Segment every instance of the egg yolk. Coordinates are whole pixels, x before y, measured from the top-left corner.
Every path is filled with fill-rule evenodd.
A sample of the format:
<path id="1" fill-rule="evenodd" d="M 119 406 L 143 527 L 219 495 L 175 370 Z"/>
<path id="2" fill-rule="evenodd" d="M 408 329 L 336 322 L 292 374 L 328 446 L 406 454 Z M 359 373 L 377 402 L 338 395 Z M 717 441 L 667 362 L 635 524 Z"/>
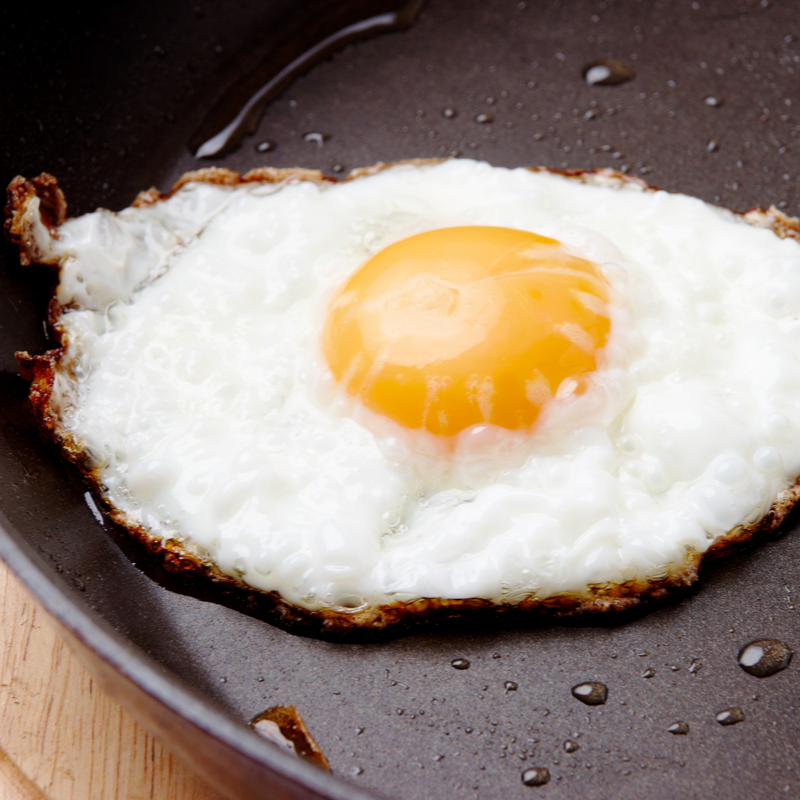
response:
<path id="1" fill-rule="evenodd" d="M 323 352 L 337 381 L 365 406 L 409 428 L 422 428 L 442 436 L 451 436 L 477 423 L 489 423 L 509 429 L 529 428 L 535 422 L 542 408 L 559 391 L 581 393 L 597 363 L 597 351 L 605 345 L 611 327 L 608 314 L 609 286 L 594 263 L 570 254 L 558 241 L 524 231 L 502 227 L 466 226 L 434 230 L 407 238 L 378 252 L 349 278 L 332 299 L 323 330 Z"/>

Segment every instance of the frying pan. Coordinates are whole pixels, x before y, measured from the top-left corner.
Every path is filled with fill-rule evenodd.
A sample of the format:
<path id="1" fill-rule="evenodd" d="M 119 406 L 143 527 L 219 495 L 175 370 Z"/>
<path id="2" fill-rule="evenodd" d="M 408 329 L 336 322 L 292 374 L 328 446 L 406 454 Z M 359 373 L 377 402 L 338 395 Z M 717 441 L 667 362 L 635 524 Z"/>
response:
<path id="1" fill-rule="evenodd" d="M 2 445 L 0 449 L 0 553 L 54 618 L 62 632 L 104 685 L 199 772 L 231 798 L 465 798 L 788 797 L 800 797 L 799 664 L 762 681 L 737 666 L 737 650 L 752 639 L 770 637 L 800 647 L 796 607 L 800 546 L 794 516 L 774 538 L 706 567 L 698 588 L 638 614 L 569 624 L 473 622 L 374 644 L 338 644 L 291 635 L 237 609 L 235 601 L 184 586 L 165 572 L 107 520 L 99 525 L 86 503 L 81 479 L 38 437 L 25 408 L 26 385 L 17 375 L 13 351 L 41 352 L 51 344 L 42 322 L 52 276 L 20 267 L 12 248 L 5 248 L 0 297 Z M 795 4 L 761 0 L 654 2 L 428 0 L 409 29 L 354 43 L 278 89 L 253 133 L 230 154 L 205 162 L 243 170 L 257 165 L 305 166 L 329 173 L 382 161 L 461 154 L 499 166 L 615 167 L 667 188 L 740 210 L 773 203 L 797 215 L 800 41 Z M 341 12 L 342 26 L 386 11 L 387 4 L 242 0 L 230 5 L 143 0 L 135 4 L 76 3 L 32 13 L 16 3 L 0 11 L 3 69 L 3 180 L 47 170 L 58 176 L 74 216 L 102 205 L 119 210 L 150 184 L 166 190 L 177 176 L 200 165 L 188 147 L 227 103 L 331 34 Z M 334 768 L 332 776 L 283 753 L 249 731 L 245 723 L 270 705 L 294 703 Z M 621 60 L 636 76 L 617 86 L 588 85 L 581 76 L 588 65 L 603 58 Z M 607 704 L 589 708 L 572 698 L 569 687 L 588 680 L 606 683 Z M 537 789 L 523 785 L 520 774 L 530 767 L 548 767 L 552 780 Z M 731 706 L 744 710 L 744 723 L 723 728 L 714 715 Z M 666 729 L 677 720 L 689 723 L 689 735 L 673 736 Z M 455 658 L 469 659 L 469 670 L 453 669 Z"/>

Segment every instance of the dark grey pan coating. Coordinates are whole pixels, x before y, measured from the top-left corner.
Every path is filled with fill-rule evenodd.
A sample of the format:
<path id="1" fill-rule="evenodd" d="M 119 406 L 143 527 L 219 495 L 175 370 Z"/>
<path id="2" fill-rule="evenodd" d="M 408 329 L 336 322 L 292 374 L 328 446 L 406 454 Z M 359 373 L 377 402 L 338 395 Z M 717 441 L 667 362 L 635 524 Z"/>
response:
<path id="1" fill-rule="evenodd" d="M 41 352 L 49 346 L 42 326 L 51 275 L 19 266 L 10 246 L 0 276 L 0 504 L 3 528 L 0 551 L 53 614 L 96 672 L 181 754 L 232 797 L 529 798 L 771 798 L 800 796 L 800 658 L 772 678 L 758 679 L 737 666 L 738 650 L 753 639 L 777 639 L 799 649 L 800 540 L 792 517 L 776 538 L 709 566 L 694 591 L 638 615 L 587 624 L 498 627 L 483 622 L 370 645 L 334 644 L 287 634 L 167 575 L 110 523 L 101 528 L 86 505 L 81 478 L 38 438 L 25 408 L 26 385 L 16 374 L 14 350 Z M 309 47 L 338 4 L 327 2 L 162 3 L 76 4 L 51 12 L 18 7 L 0 11 L 3 74 L 2 181 L 47 170 L 58 177 L 74 215 L 102 206 L 120 209 L 151 184 L 165 190 L 184 171 L 213 163 L 243 170 L 259 165 L 316 167 L 329 174 L 382 161 L 455 154 L 505 165 L 622 169 L 657 185 L 741 210 L 774 203 L 791 215 L 800 213 L 800 21 L 792 2 L 568 2 L 429 0 L 410 29 L 351 45 L 298 79 L 268 107 L 255 133 L 229 156 L 198 163 L 187 148 L 212 109 L 280 46 Z M 245 722 L 272 704 L 296 704 L 338 777 L 285 757 L 246 729 Z M 587 65 L 617 59 L 636 74 L 617 86 L 589 85 L 581 78 Z M 594 680 L 609 687 L 606 705 L 587 706 L 571 695 L 572 686 Z M 525 787 L 520 776 L 530 768 L 548 768 L 549 784 Z M 723 727 L 714 716 L 734 706 L 744 711 L 744 722 Z M 690 727 L 684 736 L 667 732 L 679 720 Z M 386 4 L 362 2 L 366 14 Z M 459 658 L 470 661 L 468 670 L 450 665 Z"/>

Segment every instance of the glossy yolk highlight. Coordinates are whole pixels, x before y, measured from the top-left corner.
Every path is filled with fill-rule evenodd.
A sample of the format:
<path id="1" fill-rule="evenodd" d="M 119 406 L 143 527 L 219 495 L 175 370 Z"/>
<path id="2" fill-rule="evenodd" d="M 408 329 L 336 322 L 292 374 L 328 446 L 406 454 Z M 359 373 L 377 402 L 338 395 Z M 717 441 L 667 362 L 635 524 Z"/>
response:
<path id="1" fill-rule="evenodd" d="M 500 227 L 467 226 L 440 229 L 413 236 L 381 250 L 347 280 L 331 301 L 323 332 L 323 351 L 336 380 L 365 406 L 409 428 L 424 428 L 438 435 L 451 436 L 476 423 L 490 423 L 509 429 L 527 428 L 535 422 L 542 408 L 559 389 L 580 393 L 597 364 L 597 350 L 605 345 L 611 327 L 607 309 L 609 286 L 594 263 L 569 254 L 558 241 L 523 231 Z"/>

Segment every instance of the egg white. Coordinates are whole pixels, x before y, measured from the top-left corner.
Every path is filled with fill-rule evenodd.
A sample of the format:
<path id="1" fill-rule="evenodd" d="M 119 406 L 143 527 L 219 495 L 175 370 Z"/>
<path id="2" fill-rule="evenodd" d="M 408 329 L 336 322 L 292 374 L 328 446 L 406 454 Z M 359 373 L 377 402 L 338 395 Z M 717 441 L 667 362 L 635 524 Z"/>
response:
<path id="1" fill-rule="evenodd" d="M 797 242 L 743 224 L 739 217 L 686 196 L 591 186 L 553 174 L 458 160 L 430 166 L 403 165 L 345 183 L 244 184 L 236 187 L 189 183 L 167 200 L 115 214 L 101 211 L 64 223 L 52 245 L 61 261 L 59 325 L 68 344 L 53 394 L 65 429 L 92 457 L 107 500 L 156 540 L 173 540 L 234 578 L 305 608 L 374 606 L 419 598 L 484 598 L 499 603 L 590 591 L 596 585 L 663 579 L 737 526 L 755 524 L 800 473 L 800 248 Z M 600 265 L 614 289 L 613 334 L 590 394 L 553 401 L 534 435 L 505 434 L 480 426 L 466 433 L 460 457 L 443 461 L 428 437 L 403 431 L 362 410 L 335 386 L 321 354 L 319 335 L 328 299 L 343 280 L 378 250 L 409 235 L 436 228 L 474 224 L 519 228 L 552 237 Z"/>

